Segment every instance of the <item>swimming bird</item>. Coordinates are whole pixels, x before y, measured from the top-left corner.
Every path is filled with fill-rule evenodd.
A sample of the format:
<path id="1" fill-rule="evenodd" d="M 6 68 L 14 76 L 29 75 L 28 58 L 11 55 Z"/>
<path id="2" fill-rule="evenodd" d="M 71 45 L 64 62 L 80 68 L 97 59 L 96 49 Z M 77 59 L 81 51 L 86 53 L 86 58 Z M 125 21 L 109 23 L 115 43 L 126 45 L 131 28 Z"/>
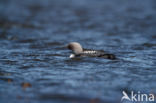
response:
<path id="1" fill-rule="evenodd" d="M 116 56 L 114 54 L 110 54 L 104 51 L 100 50 L 95 50 L 87 49 L 83 49 L 81 45 L 77 42 L 72 42 L 68 44 L 67 47 L 68 49 L 72 50 L 73 53 L 70 55 L 70 58 L 81 57 L 101 57 L 107 59 L 113 59 L 111 60 L 116 59 Z"/>

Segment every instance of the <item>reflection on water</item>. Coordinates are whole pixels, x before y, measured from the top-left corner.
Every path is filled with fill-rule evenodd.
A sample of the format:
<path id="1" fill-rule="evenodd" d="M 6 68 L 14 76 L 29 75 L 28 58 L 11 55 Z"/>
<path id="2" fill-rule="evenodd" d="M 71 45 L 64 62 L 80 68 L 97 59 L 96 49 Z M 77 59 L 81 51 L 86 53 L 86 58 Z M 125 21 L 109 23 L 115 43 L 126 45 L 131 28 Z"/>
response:
<path id="1" fill-rule="evenodd" d="M 34 102 L 41 103 L 39 102 L 68 103 L 120 103 L 123 90 L 129 93 L 132 91 L 140 91 L 143 93 L 152 93 L 156 94 L 156 73 L 155 66 L 156 48 L 155 35 L 156 31 L 154 28 L 156 25 L 156 13 L 155 15 L 156 6 L 155 0 L 149 0 L 127 1 L 119 0 L 115 1 L 97 0 L 60 0 L 62 1 L 54 0 L 38 0 L 37 2 L 34 0 L 23 0 L 22 2 L 18 0 L 7 0 L 3 1 L 0 1 L 0 10 L 1 14 L 0 21 L 0 102 L 7 103 L 12 101 L 17 103 Z M 119 59 L 115 61 L 98 58 L 85 58 L 69 59 L 70 52 L 66 47 L 67 44 L 72 41 L 76 41 L 81 43 L 86 48 L 105 50 L 110 52 L 116 54 Z"/>

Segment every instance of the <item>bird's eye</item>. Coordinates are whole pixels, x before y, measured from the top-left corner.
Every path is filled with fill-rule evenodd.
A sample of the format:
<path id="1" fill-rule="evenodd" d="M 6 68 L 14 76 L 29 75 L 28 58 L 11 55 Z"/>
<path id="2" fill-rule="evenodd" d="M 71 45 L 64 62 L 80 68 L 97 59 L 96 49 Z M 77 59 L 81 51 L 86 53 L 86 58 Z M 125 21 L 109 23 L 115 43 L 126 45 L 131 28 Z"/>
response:
<path id="1" fill-rule="evenodd" d="M 72 50 L 73 48 L 73 46 L 69 45 L 68 44 L 67 48 Z"/>

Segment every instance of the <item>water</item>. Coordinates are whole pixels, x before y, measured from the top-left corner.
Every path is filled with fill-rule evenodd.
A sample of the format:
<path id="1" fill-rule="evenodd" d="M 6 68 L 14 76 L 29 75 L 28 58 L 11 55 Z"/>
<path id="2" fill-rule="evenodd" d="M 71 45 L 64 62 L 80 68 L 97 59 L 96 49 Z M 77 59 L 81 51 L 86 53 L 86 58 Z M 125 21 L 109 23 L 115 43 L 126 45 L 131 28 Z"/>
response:
<path id="1" fill-rule="evenodd" d="M 0 19 L 0 102 L 3 103 L 69 103 L 120 103 L 122 95 L 122 91 L 126 91 L 129 95 L 131 91 L 145 93 L 149 94 L 150 93 L 156 94 L 156 40 L 156 13 L 155 15 L 156 8 L 156 4 L 155 0 L 131 0 L 127 1 L 123 0 L 63 0 L 21 0 L 23 1 L 15 0 L 2 0 L 0 3 L 0 10 L 1 14 Z M 84 48 L 105 50 L 115 54 L 120 59 L 116 60 L 108 60 L 100 58 L 91 58 L 69 59 L 70 52 L 66 47 L 67 44 L 72 41 L 76 41 L 82 44 Z"/>

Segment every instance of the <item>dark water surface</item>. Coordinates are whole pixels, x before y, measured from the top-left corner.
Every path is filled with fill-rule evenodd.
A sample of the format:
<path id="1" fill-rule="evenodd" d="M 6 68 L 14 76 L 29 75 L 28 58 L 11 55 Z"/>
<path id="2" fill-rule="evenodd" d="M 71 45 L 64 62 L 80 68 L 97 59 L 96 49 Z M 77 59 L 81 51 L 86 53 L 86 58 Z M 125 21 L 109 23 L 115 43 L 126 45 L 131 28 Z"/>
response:
<path id="1" fill-rule="evenodd" d="M 0 103 L 78 103 L 120 103 L 123 91 L 130 93 L 131 91 L 145 93 L 152 93 L 156 94 L 156 0 L 1 0 L 0 3 Z M 76 41 L 81 43 L 85 48 L 98 49 L 102 49 L 110 52 L 116 54 L 119 59 L 117 60 L 109 60 L 98 58 L 88 58 L 74 59 L 72 60 L 68 58 L 70 53 L 71 52 L 64 47 L 71 41 Z"/>

